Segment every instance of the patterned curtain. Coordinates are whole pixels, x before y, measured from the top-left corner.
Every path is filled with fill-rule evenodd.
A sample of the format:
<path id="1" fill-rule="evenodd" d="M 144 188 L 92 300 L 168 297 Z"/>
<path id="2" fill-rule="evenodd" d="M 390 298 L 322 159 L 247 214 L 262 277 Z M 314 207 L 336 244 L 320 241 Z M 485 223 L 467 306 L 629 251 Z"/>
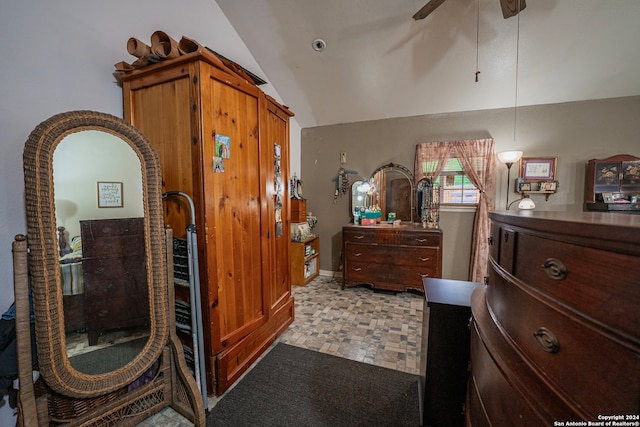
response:
<path id="1" fill-rule="evenodd" d="M 416 149 L 414 172 L 415 181 L 416 185 L 421 179 L 427 178 L 434 182 L 440 174 L 452 152 L 450 142 L 431 142 L 429 143 L 425 143 L 417 144 Z"/>
<path id="2" fill-rule="evenodd" d="M 479 196 L 478 205 L 474 221 L 469 276 L 471 281 L 483 282 L 486 275 L 489 249 L 488 244 L 488 239 L 490 232 L 490 225 L 488 213 L 495 208 L 495 145 L 493 139 L 480 139 L 443 142 L 424 143 L 418 144 L 416 148 L 415 171 L 416 181 L 425 178 L 435 179 L 439 175 L 447 160 L 451 156 L 458 158 L 463 170 L 469 179 L 479 189 Z"/>
<path id="3" fill-rule="evenodd" d="M 483 282 L 487 272 L 488 252 L 489 254 L 488 240 L 490 233 L 490 224 L 488 213 L 495 208 L 495 188 L 496 173 L 494 139 L 482 139 L 480 140 L 469 140 L 461 141 L 453 145 L 455 156 L 459 160 L 463 170 L 469 179 L 479 191 L 479 200 L 474 222 L 469 275 L 472 281 Z"/>

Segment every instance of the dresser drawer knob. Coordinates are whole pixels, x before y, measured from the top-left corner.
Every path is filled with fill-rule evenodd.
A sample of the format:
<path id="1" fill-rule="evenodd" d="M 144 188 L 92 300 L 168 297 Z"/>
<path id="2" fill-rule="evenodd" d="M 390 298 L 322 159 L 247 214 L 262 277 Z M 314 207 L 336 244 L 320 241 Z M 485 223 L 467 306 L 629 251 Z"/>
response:
<path id="1" fill-rule="evenodd" d="M 427 273 L 425 274 L 420 274 L 419 273 L 420 277 L 424 278 L 429 277 L 429 274 Z"/>
<path id="2" fill-rule="evenodd" d="M 549 277 L 555 280 L 562 280 L 566 278 L 568 272 L 566 266 L 559 260 L 555 258 L 548 258 L 542 266 L 545 271 Z"/>
<path id="3" fill-rule="evenodd" d="M 427 239 L 422 238 L 418 238 L 415 240 L 419 243 L 424 243 L 428 241 Z"/>
<path id="4" fill-rule="evenodd" d="M 362 253 L 358 253 L 360 252 L 356 253 L 353 253 L 353 256 L 358 257 L 362 256 Z"/>
<path id="5" fill-rule="evenodd" d="M 551 353 L 556 353 L 559 351 L 560 347 L 559 341 L 555 335 L 551 331 L 544 327 L 540 327 L 534 334 L 538 344 L 539 344 L 544 351 Z"/>
<path id="6" fill-rule="evenodd" d="M 420 258 L 420 261 L 425 262 L 431 259 L 428 257 L 424 258 Z"/>
<path id="7" fill-rule="evenodd" d="M 362 270 L 363 269 L 358 267 L 356 268 L 352 268 L 352 270 L 358 272 Z"/>
<path id="8" fill-rule="evenodd" d="M 362 239 L 366 236 L 363 235 L 354 235 L 354 239 Z"/>

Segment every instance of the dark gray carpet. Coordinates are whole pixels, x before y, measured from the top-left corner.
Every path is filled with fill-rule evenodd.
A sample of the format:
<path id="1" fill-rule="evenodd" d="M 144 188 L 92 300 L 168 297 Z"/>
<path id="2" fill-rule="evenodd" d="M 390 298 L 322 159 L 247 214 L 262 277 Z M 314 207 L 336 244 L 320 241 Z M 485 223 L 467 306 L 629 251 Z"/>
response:
<path id="1" fill-rule="evenodd" d="M 210 410 L 207 419 L 207 427 L 220 426 L 306 426 L 348 427 L 361 426 L 420 426 L 418 392 L 419 377 L 413 375 L 279 343 L 233 388 Z"/>
<path id="2" fill-rule="evenodd" d="M 142 337 L 131 341 L 113 345 L 90 352 L 74 356 L 69 358 L 70 365 L 80 372 L 91 375 L 97 375 L 113 371 L 122 367 L 135 358 L 140 352 L 148 340 L 148 337 Z"/>

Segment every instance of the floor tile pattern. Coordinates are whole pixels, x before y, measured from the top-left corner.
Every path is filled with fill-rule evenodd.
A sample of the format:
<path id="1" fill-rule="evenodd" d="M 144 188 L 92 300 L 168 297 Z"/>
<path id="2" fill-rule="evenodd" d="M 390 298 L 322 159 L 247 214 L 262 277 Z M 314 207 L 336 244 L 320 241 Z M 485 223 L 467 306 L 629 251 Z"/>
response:
<path id="1" fill-rule="evenodd" d="M 280 338 L 281 342 L 354 360 L 414 374 L 419 374 L 419 357 L 424 296 L 407 293 L 383 293 L 360 287 L 341 289 L 340 280 L 321 276 L 303 287 L 294 287 L 293 292 L 295 303 L 295 321 Z"/>
<path id="2" fill-rule="evenodd" d="M 341 289 L 341 278 L 334 278 L 327 276 L 320 276 L 302 288 L 294 285 L 292 292 L 295 302 L 295 322 L 278 338 L 279 342 L 413 374 L 419 374 L 420 349 L 424 296 L 408 293 L 400 293 L 376 292 L 364 287 Z M 170 427 L 190 425 L 188 421 L 168 407 L 162 411 L 140 424 L 138 426 Z M 208 407 L 212 408 L 220 398 L 209 397 Z"/>

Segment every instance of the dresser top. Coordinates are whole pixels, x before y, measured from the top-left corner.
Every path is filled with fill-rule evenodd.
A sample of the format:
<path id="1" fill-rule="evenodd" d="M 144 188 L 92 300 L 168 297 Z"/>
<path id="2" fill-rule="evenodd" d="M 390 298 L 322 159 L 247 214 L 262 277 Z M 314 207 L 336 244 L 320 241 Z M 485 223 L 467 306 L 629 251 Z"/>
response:
<path id="1" fill-rule="evenodd" d="M 453 305 L 455 306 L 470 307 L 471 297 L 472 292 L 478 287 L 483 286 L 483 284 L 475 282 L 425 277 L 422 279 L 426 300 L 429 305 L 434 304 Z"/>
<path id="2" fill-rule="evenodd" d="M 422 223 L 410 222 L 406 222 L 402 221 L 399 225 L 394 225 L 386 222 L 382 222 L 378 224 L 374 225 L 366 225 L 356 224 L 350 223 L 343 226 L 343 228 L 358 229 L 374 230 L 387 231 L 401 231 L 424 232 L 441 233 L 443 229 L 437 228 L 426 228 L 422 226 Z"/>
<path id="3" fill-rule="evenodd" d="M 553 240 L 568 241 L 575 243 L 583 243 L 590 242 L 588 246 L 596 245 L 608 250 L 640 254 L 640 215 L 599 212 L 558 212 L 526 211 L 520 212 L 496 211 L 489 214 L 490 218 L 494 221 L 530 230 Z"/>

